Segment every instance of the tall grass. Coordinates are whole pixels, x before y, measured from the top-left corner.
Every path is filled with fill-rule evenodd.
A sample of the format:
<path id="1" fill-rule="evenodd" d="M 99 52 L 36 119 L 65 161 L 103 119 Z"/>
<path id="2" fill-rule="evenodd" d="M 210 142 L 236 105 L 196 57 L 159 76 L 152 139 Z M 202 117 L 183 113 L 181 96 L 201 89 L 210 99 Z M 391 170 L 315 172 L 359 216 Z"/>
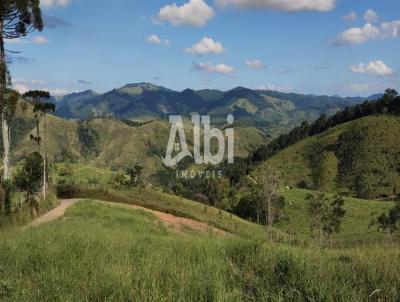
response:
<path id="1" fill-rule="evenodd" d="M 295 248 L 274 245 L 270 246 L 258 241 L 242 239 L 237 237 L 214 237 L 190 232 L 182 235 L 170 232 L 157 222 L 155 217 L 142 211 L 86 201 L 77 204 L 68 210 L 65 218 L 18 234 L 0 234 L 0 299 L 7 301 L 368 301 L 398 301 L 400 284 L 397 268 L 400 264 L 400 250 L 396 248 L 391 250 L 373 249 L 367 251 L 349 250 L 342 252 Z"/>

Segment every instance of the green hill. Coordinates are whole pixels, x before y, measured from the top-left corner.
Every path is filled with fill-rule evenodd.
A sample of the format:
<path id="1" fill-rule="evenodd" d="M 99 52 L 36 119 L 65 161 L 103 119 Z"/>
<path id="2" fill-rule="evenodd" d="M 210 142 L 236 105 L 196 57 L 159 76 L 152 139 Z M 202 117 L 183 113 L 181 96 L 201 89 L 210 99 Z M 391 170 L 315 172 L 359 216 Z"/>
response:
<path id="1" fill-rule="evenodd" d="M 387 235 L 381 232 L 377 232 L 377 226 L 370 226 L 371 221 L 382 213 L 386 212 L 393 206 L 393 202 L 387 202 L 349 198 L 345 198 L 344 208 L 346 212 L 341 229 L 340 233 L 333 235 L 332 239 L 336 240 L 336 247 L 342 244 L 346 246 L 356 244 L 356 240 L 369 244 L 374 243 L 380 244 L 382 241 L 387 240 Z M 298 189 L 282 189 L 282 194 L 286 200 L 286 205 L 284 210 L 285 214 L 285 219 L 281 219 L 275 227 L 280 230 L 289 234 L 298 240 L 307 240 L 310 236 L 310 218 L 308 212 L 308 205 L 305 199 L 310 190 Z"/>
<path id="2" fill-rule="evenodd" d="M 73 300 L 90 301 L 310 301 L 368 301 L 372 294 L 377 301 L 397 301 L 399 297 L 399 280 L 398 276 L 399 252 L 398 247 L 342 250 L 322 250 L 315 248 L 295 248 L 267 244 L 260 241 L 230 236 L 218 237 L 186 230 L 182 233 L 171 232 L 155 216 L 143 211 L 86 200 L 76 204 L 66 212 L 65 217 L 38 227 L 16 232 L 0 232 L 0 296 L 2 301 L 69 301 Z"/>
<path id="3" fill-rule="evenodd" d="M 49 115 L 47 119 L 48 137 L 48 152 L 49 158 L 57 162 L 80 162 L 103 168 L 122 169 L 135 164 L 139 164 L 145 168 L 144 172 L 147 177 L 165 169 L 160 158 L 165 155 L 170 133 L 170 124 L 166 121 L 158 120 L 141 124 L 110 118 L 97 118 L 85 121 L 68 120 Z M 17 163 L 28 154 L 37 149 L 35 142 L 30 139 L 30 133 L 35 134 L 35 123 L 33 119 L 28 113 L 29 109 L 23 114 L 19 114 L 17 119 L 14 123 L 15 139 L 13 149 L 15 150 L 13 160 Z M 267 144 L 268 140 L 258 129 L 249 127 L 239 127 L 234 130 L 236 143 L 235 156 L 244 157 L 261 145 Z M 193 142 L 193 125 L 185 120 L 186 135 L 189 146 L 192 150 Z M 40 125 L 41 136 L 43 134 L 43 119 Z"/>
<path id="4" fill-rule="evenodd" d="M 285 185 L 314 188 L 329 191 L 339 191 L 348 195 L 369 198 L 387 197 L 397 194 L 400 187 L 400 148 L 398 144 L 398 134 L 400 130 L 400 117 L 388 115 L 377 115 L 362 118 L 330 129 L 318 135 L 307 138 L 285 149 L 261 165 L 258 169 L 263 169 L 266 164 L 271 164 L 279 170 Z"/>

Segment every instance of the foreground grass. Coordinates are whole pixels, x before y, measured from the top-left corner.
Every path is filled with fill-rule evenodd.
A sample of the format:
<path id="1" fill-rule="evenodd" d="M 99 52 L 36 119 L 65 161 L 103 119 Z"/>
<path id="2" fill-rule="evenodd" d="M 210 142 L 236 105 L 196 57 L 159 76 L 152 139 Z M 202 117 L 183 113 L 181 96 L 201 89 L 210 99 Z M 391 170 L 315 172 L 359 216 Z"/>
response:
<path id="1" fill-rule="evenodd" d="M 268 246 L 259 241 L 252 241 L 230 236 L 220 238 L 190 232 L 185 235 L 178 235 L 167 230 L 155 221 L 155 217 L 143 211 L 85 201 L 69 209 L 66 214 L 67 218 L 16 234 L 0 234 L 0 299 L 7 301 L 283 301 L 367 301 L 398 301 L 400 284 L 398 269 L 400 262 L 400 250 L 396 248 L 390 250 L 372 249 L 367 251 L 349 250 L 342 252 L 272 246 Z"/>
<path id="2" fill-rule="evenodd" d="M 261 240 L 265 240 L 266 236 L 264 227 L 240 218 L 228 212 L 177 196 L 168 194 L 155 190 L 141 188 L 137 188 L 128 190 L 106 188 L 108 189 L 92 189 L 85 186 L 65 186 L 66 190 L 59 190 L 59 194 L 61 194 L 61 198 L 86 198 L 121 203 L 138 205 L 146 208 L 155 210 L 181 217 L 193 219 L 210 225 L 241 237 L 248 238 L 257 238 Z M 275 238 L 280 237 L 287 237 L 284 233 L 274 229 L 271 232 Z"/>

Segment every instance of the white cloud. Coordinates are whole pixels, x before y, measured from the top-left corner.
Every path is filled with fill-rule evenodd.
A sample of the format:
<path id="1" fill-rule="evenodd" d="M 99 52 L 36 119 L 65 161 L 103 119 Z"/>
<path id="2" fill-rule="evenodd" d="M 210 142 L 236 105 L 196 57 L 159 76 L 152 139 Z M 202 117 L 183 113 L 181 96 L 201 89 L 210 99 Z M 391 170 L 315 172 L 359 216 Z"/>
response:
<path id="1" fill-rule="evenodd" d="M 351 22 L 349 21 L 355 21 L 357 18 L 357 14 L 353 11 L 352 11 L 348 14 L 343 16 L 342 19 L 345 21 Z"/>
<path id="2" fill-rule="evenodd" d="M 52 7 L 56 6 L 65 7 L 70 3 L 70 0 L 41 0 L 41 4 L 42 4 L 46 7 Z"/>
<path id="3" fill-rule="evenodd" d="M 44 85 L 47 83 L 45 81 L 41 80 L 31 80 L 31 83 L 34 85 Z"/>
<path id="4" fill-rule="evenodd" d="M 17 84 L 26 84 L 41 85 L 45 85 L 46 83 L 45 81 L 38 79 L 34 79 L 30 80 L 26 78 L 22 78 L 16 79 L 17 78 L 12 78 L 12 83 Z"/>
<path id="5" fill-rule="evenodd" d="M 364 27 L 360 28 L 357 27 L 351 28 L 342 33 L 338 36 L 334 42 L 337 45 L 354 44 L 358 44 L 363 43 L 367 41 L 376 39 L 380 36 L 380 32 L 379 28 L 375 26 L 370 23 L 367 23 Z"/>
<path id="6" fill-rule="evenodd" d="M 332 10 L 335 6 L 336 0 L 216 0 L 217 4 L 223 7 L 228 7 L 232 6 L 237 8 L 246 9 L 271 9 L 287 11 L 328 11 Z"/>
<path id="7" fill-rule="evenodd" d="M 256 89 L 263 90 L 268 90 L 281 92 L 286 93 L 292 92 L 293 90 L 293 88 L 291 86 L 287 85 L 278 85 L 267 83 L 269 84 L 261 85 Z"/>
<path id="8" fill-rule="evenodd" d="M 213 39 L 208 37 L 204 37 L 201 41 L 196 44 L 192 45 L 192 47 L 190 48 L 186 48 L 185 51 L 192 54 L 199 55 L 203 55 L 212 53 L 213 54 L 221 54 L 225 52 L 227 52 L 226 51 L 222 44 L 219 42 L 214 41 Z"/>
<path id="9" fill-rule="evenodd" d="M 37 36 L 33 38 L 32 41 L 33 44 L 45 44 L 49 43 L 49 41 L 46 37 L 42 36 Z"/>
<path id="10" fill-rule="evenodd" d="M 260 60 L 246 60 L 245 63 L 249 68 L 256 69 L 264 69 L 266 67 L 264 63 Z"/>
<path id="11" fill-rule="evenodd" d="M 376 26 L 371 23 L 367 23 L 361 28 L 357 27 L 351 28 L 342 33 L 336 37 L 333 43 L 337 45 L 354 44 L 358 44 L 377 39 L 381 39 L 400 38 L 400 20 L 394 20 L 387 22 L 383 22 L 379 25 Z"/>
<path id="12" fill-rule="evenodd" d="M 232 67 L 228 65 L 224 64 L 214 64 L 207 62 L 201 62 L 197 63 L 194 63 L 194 68 L 197 70 L 204 71 L 204 72 L 220 74 L 228 75 L 232 75 L 235 71 L 236 70 Z"/>
<path id="13" fill-rule="evenodd" d="M 42 36 L 36 36 L 29 40 L 19 38 L 11 39 L 5 39 L 5 43 L 8 44 L 20 45 L 29 44 L 45 44 L 49 43 L 49 41 L 46 37 Z"/>
<path id="14" fill-rule="evenodd" d="M 21 94 L 23 94 L 27 92 L 28 91 L 29 91 L 28 87 L 24 84 L 20 83 L 19 84 L 15 84 L 14 87 L 14 89 L 20 93 Z"/>
<path id="15" fill-rule="evenodd" d="M 57 88 L 51 89 L 45 88 L 42 90 L 47 91 L 51 94 L 49 95 L 56 96 L 62 96 L 67 94 L 70 92 L 66 89 L 61 88 Z"/>
<path id="16" fill-rule="evenodd" d="M 174 3 L 170 5 L 167 5 L 160 10 L 158 16 L 159 21 L 168 21 L 174 26 L 187 25 L 197 27 L 205 26 L 207 22 L 215 16 L 215 11 L 202 0 L 189 0 L 189 2 L 182 5 L 183 6 L 178 6 Z"/>
<path id="17" fill-rule="evenodd" d="M 353 73 L 363 74 L 367 74 L 383 76 L 388 76 L 393 74 L 393 70 L 384 63 L 384 62 L 380 60 L 376 60 L 367 64 L 361 63 L 351 66 L 350 68 Z"/>
<path id="18" fill-rule="evenodd" d="M 379 18 L 378 14 L 374 11 L 372 9 L 368 9 L 365 13 L 364 16 L 364 20 L 369 23 L 373 23 L 377 21 Z"/>
<path id="19" fill-rule="evenodd" d="M 385 22 L 381 24 L 382 36 L 385 38 L 396 38 L 400 37 L 400 20 L 393 20 L 395 21 Z"/>
<path id="20" fill-rule="evenodd" d="M 27 44 L 31 43 L 29 41 L 23 40 L 20 38 L 16 38 L 14 39 L 5 39 L 5 43 L 8 44 L 13 44 L 18 45 Z"/>
<path id="21" fill-rule="evenodd" d="M 163 45 L 167 46 L 171 44 L 169 40 L 167 39 L 162 39 L 158 36 L 154 34 L 152 35 L 150 35 L 146 40 L 148 43 L 153 44 L 159 45 Z"/>
<path id="22" fill-rule="evenodd" d="M 359 92 L 367 91 L 371 89 L 370 85 L 365 83 L 355 83 L 350 85 L 351 90 Z"/>

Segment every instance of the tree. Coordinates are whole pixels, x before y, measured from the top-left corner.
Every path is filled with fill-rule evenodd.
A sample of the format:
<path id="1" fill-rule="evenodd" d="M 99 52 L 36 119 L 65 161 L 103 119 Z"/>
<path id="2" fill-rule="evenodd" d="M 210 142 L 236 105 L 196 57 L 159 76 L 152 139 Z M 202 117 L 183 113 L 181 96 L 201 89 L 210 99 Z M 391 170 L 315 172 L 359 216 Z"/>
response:
<path id="1" fill-rule="evenodd" d="M 2 193 L 2 205 L 4 208 L 4 214 L 6 215 L 10 215 L 11 213 L 12 198 L 15 188 L 13 181 L 11 179 L 7 179 L 2 181 Z"/>
<path id="2" fill-rule="evenodd" d="M 41 140 L 39 124 L 40 122 L 40 117 L 43 116 L 44 120 L 44 135 L 43 166 L 43 193 L 44 199 L 46 198 L 47 184 L 47 121 L 46 116 L 48 112 L 54 112 L 56 108 L 55 104 L 48 102 L 43 101 L 48 100 L 50 96 L 49 92 L 45 91 L 30 91 L 24 94 L 25 99 L 29 99 L 34 106 L 33 111 L 35 115 L 36 121 L 36 126 L 37 136 L 35 137 L 31 136 L 31 138 L 37 142 L 38 146 L 38 151 L 40 155 L 41 149 Z"/>
<path id="3" fill-rule="evenodd" d="M 10 121 L 14 115 L 16 104 L 16 98 L 9 94 L 8 88 L 11 83 L 6 60 L 5 39 L 16 39 L 25 36 L 35 30 L 43 30 L 43 21 L 42 19 L 39 0 L 1 0 L 0 5 L 0 110 L 2 126 L 4 152 L 3 156 L 4 170 L 4 179 L 9 179 L 11 175 L 10 166 Z"/>
<path id="4" fill-rule="evenodd" d="M 142 173 L 144 168 L 143 167 L 138 165 L 133 165 L 135 166 L 129 167 L 126 169 L 126 173 L 129 177 L 129 181 L 128 179 L 125 183 L 126 186 L 130 188 L 134 187 L 138 185 L 140 181 L 140 177 Z"/>
<path id="5" fill-rule="evenodd" d="M 343 208 L 344 200 L 341 196 L 337 195 L 332 200 L 325 194 L 321 192 L 315 192 L 317 193 L 308 194 L 306 197 L 306 201 L 309 203 L 308 208 L 308 212 L 311 220 L 310 227 L 313 237 L 319 237 L 322 242 L 323 235 L 324 236 L 328 237 L 334 233 L 340 233 L 340 227 L 346 212 Z"/>
<path id="6" fill-rule="evenodd" d="M 30 203 L 32 216 L 35 217 L 39 209 L 39 205 L 35 197 L 36 193 L 40 191 L 42 176 L 43 178 L 43 163 L 41 155 L 36 152 L 29 155 L 20 171 L 17 174 L 15 178 L 15 182 L 18 189 L 26 192 L 26 202 Z"/>
<path id="7" fill-rule="evenodd" d="M 41 113 L 38 106 L 42 103 L 44 99 L 48 99 L 51 97 L 50 96 L 49 92 L 45 91 L 40 91 L 34 90 L 36 91 L 29 91 L 24 94 L 23 97 L 29 101 L 33 106 L 33 110 L 35 118 L 36 124 L 36 137 L 32 135 L 31 136 L 30 138 L 36 142 L 38 147 L 38 153 L 41 153 L 41 145 L 40 126 L 39 128 L 40 122 L 40 115 Z"/>
<path id="8" fill-rule="evenodd" d="M 0 101 L 1 123 L 2 130 L 3 148 L 3 180 L 7 180 L 10 179 L 11 171 L 11 156 L 10 152 L 11 140 L 10 124 L 14 118 L 19 98 L 19 93 L 7 87 L 3 90 L 0 86 Z M 10 82 L 6 85 L 9 86 Z"/>
<path id="9" fill-rule="evenodd" d="M 43 158 L 44 162 L 43 163 L 43 193 L 44 199 L 46 199 L 47 181 L 47 172 L 48 168 L 47 153 L 47 121 L 46 116 L 48 112 L 55 112 L 55 108 L 56 108 L 55 104 L 51 103 L 42 103 L 35 105 L 34 111 L 40 111 L 44 118 L 44 154 Z"/>
<path id="10" fill-rule="evenodd" d="M 279 178 L 279 173 L 276 169 L 269 165 L 264 169 L 261 170 L 256 179 L 260 189 L 261 193 L 261 198 L 266 220 L 266 228 L 273 226 L 274 222 L 274 214 L 276 211 L 277 204 L 275 203 L 279 200 L 278 198 Z"/>
<path id="11" fill-rule="evenodd" d="M 389 241 L 390 240 L 392 239 L 392 234 L 398 231 L 400 228 L 399 224 L 400 220 L 400 201 L 397 201 L 395 206 L 388 211 L 388 213 L 384 213 L 380 215 L 377 219 L 372 221 L 370 225 L 374 224 L 378 225 L 378 231 L 382 231 L 387 233 Z"/>

